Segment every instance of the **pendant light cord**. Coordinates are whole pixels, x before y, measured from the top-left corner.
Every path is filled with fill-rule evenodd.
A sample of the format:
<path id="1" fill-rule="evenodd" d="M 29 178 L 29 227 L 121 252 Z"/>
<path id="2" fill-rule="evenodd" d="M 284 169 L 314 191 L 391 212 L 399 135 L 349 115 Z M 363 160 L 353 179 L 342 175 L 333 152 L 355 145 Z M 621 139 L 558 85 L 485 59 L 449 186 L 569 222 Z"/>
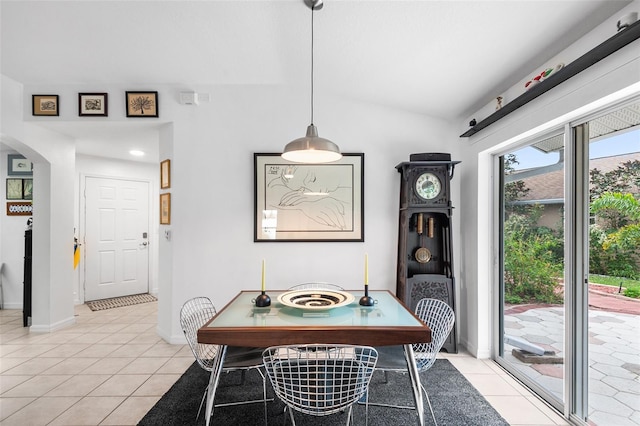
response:
<path id="1" fill-rule="evenodd" d="M 312 11 L 311 16 L 311 125 L 313 125 L 314 99 L 314 15 L 315 3 L 311 8 Z"/>

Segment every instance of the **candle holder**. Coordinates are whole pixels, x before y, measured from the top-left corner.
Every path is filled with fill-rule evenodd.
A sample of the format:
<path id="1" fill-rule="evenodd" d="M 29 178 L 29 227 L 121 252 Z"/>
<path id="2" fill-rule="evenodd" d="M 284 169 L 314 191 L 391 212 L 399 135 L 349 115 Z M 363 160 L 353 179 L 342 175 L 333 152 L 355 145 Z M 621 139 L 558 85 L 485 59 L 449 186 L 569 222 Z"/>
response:
<path id="1" fill-rule="evenodd" d="M 265 291 L 262 291 L 260 295 L 255 299 L 255 306 L 258 307 L 267 307 L 271 305 L 271 301 L 270 297 L 266 294 L 265 295 Z"/>
<path id="2" fill-rule="evenodd" d="M 373 298 L 369 296 L 368 291 L 368 285 L 365 285 L 365 292 L 364 296 L 361 297 L 359 303 L 362 306 L 374 306 L 375 302 Z"/>

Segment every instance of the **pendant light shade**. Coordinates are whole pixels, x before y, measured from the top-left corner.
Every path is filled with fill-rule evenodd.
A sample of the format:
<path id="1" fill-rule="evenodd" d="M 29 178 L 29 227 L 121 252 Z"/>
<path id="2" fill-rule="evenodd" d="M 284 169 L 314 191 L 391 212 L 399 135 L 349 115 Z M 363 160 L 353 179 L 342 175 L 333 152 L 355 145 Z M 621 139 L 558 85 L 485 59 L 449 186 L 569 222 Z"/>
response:
<path id="1" fill-rule="evenodd" d="M 296 139 L 288 143 L 285 147 L 282 157 L 286 160 L 294 162 L 307 163 L 323 163 L 336 161 L 342 158 L 339 148 L 336 144 L 329 140 L 319 137 L 317 133 L 317 128 L 312 124 L 307 127 L 306 137 Z"/>
<path id="2" fill-rule="evenodd" d="M 282 154 L 282 158 L 288 161 L 300 163 L 324 163 L 336 161 L 342 158 L 339 147 L 330 140 L 319 137 L 317 129 L 313 123 L 313 88 L 314 84 L 313 53 L 314 42 L 313 31 L 313 11 L 321 9 L 323 5 L 322 0 L 305 0 L 305 3 L 310 7 L 312 12 L 311 17 L 311 123 L 307 128 L 306 136 L 293 140 L 286 145 Z"/>

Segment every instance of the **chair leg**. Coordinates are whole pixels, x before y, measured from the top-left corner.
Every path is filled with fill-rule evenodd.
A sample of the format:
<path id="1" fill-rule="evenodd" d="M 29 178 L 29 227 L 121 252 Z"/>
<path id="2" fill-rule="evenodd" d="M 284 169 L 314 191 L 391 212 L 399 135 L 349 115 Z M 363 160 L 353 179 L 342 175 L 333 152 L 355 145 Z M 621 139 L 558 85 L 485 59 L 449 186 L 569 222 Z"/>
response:
<path id="1" fill-rule="evenodd" d="M 199 408 L 196 418 L 196 423 L 198 419 L 203 405 L 205 401 L 207 395 L 208 385 L 205 389 Z"/>
<path id="2" fill-rule="evenodd" d="M 259 368 L 258 371 L 262 378 L 263 384 L 263 406 L 264 414 L 265 426 L 268 426 L 267 413 L 267 399 L 266 382 L 266 378 L 265 376 Z"/>
<path id="3" fill-rule="evenodd" d="M 346 425 L 348 426 L 352 426 L 353 422 L 352 413 L 352 406 L 350 406 L 348 410 L 348 413 Z"/>
<path id="4" fill-rule="evenodd" d="M 437 422 L 435 418 L 434 412 L 426 389 L 422 386 L 423 391 L 425 396 L 431 413 L 433 421 L 435 426 L 437 426 Z"/>
<path id="5" fill-rule="evenodd" d="M 295 426 L 295 421 L 293 413 L 293 409 L 289 408 L 290 407 L 285 407 L 285 411 L 286 410 L 288 409 L 290 417 L 292 424 L 292 426 Z"/>

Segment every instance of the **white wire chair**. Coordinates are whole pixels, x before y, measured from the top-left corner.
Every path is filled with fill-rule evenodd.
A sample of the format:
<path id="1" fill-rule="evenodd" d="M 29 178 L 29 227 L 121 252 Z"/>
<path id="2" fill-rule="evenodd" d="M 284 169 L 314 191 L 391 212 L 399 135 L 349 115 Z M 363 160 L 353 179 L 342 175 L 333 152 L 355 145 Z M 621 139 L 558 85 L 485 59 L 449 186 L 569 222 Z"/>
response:
<path id="1" fill-rule="evenodd" d="M 343 287 L 338 285 L 324 282 L 310 282 L 294 285 L 288 288 L 288 290 L 301 290 L 314 289 L 337 290 L 341 291 L 345 289 Z"/>
<path id="2" fill-rule="evenodd" d="M 275 393 L 289 409 L 289 416 L 293 425 L 295 425 L 293 410 L 313 416 L 324 416 L 348 409 L 347 425 L 352 424 L 352 406 L 365 394 L 375 367 L 378 355 L 374 348 L 366 346 L 340 345 L 296 345 L 274 346 L 266 349 L 263 354 L 265 368 Z"/>
<path id="3" fill-rule="evenodd" d="M 180 319 L 181 327 L 192 352 L 198 364 L 206 371 L 212 374 L 219 372 L 241 371 L 244 384 L 244 373 L 249 370 L 256 370 L 262 378 L 263 386 L 263 399 L 233 402 L 213 405 L 217 407 L 263 402 L 264 408 L 265 426 L 267 422 L 266 376 L 262 373 L 262 352 L 264 348 L 252 348 L 198 343 L 197 338 L 197 331 L 217 313 L 215 307 L 208 297 L 196 297 L 185 302 L 180 312 Z M 205 391 L 196 417 L 197 421 L 205 399 L 209 392 L 214 400 L 220 376 L 211 378 Z M 219 368 L 222 362 L 222 369 Z M 210 420 L 207 419 L 207 426 Z M 211 411 L 213 416 L 213 407 Z"/>
<path id="4" fill-rule="evenodd" d="M 412 344 L 416 365 L 419 373 L 426 371 L 434 365 L 437 356 L 453 327 L 455 322 L 455 314 L 452 308 L 446 303 L 440 300 L 428 298 L 419 300 L 414 313 L 431 329 L 431 342 Z M 386 346 L 376 348 L 379 353 L 379 360 L 375 369 L 384 372 L 385 378 L 388 371 L 407 373 L 407 365 L 402 346 Z M 437 425 L 433 409 L 425 386 L 420 383 L 430 410 L 434 424 Z M 381 406 L 395 408 L 402 408 L 415 409 L 415 407 L 392 405 L 367 401 L 367 405 Z"/>

